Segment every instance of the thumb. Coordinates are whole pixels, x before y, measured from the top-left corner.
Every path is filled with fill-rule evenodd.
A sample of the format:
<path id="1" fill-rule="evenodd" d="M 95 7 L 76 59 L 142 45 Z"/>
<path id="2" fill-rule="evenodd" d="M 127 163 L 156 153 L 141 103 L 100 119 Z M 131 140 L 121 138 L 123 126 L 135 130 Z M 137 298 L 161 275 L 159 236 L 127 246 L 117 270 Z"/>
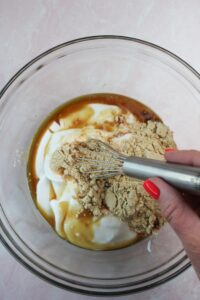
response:
<path id="1" fill-rule="evenodd" d="M 155 190 L 157 188 L 158 193 L 157 194 L 158 202 L 161 209 L 163 215 L 175 231 L 180 238 L 184 244 L 191 244 L 191 240 L 195 241 L 196 239 L 191 236 L 197 234 L 200 230 L 200 221 L 198 215 L 193 211 L 191 207 L 188 206 L 180 192 L 175 189 L 166 183 L 166 182 L 159 178 L 152 178 L 151 180 L 147 180 L 144 184 L 144 188 L 153 196 L 148 187 L 145 187 L 147 181 L 149 185 L 153 184 L 152 190 Z"/>

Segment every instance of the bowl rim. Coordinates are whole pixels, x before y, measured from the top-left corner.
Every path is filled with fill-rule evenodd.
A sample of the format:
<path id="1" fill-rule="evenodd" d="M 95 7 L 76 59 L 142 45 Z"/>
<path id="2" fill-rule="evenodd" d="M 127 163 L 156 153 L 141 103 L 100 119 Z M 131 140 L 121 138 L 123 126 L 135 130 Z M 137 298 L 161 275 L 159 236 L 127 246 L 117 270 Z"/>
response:
<path id="1" fill-rule="evenodd" d="M 120 40 L 131 41 L 136 43 L 145 45 L 165 53 L 166 54 L 179 62 L 192 72 L 199 80 L 200 78 L 200 73 L 199 73 L 188 63 L 177 55 L 170 51 L 156 44 L 140 39 L 132 37 L 120 35 L 96 35 L 92 36 L 87 36 L 71 40 L 67 42 L 62 43 L 58 45 L 54 46 L 38 55 L 27 63 L 14 74 L 10 79 L 3 87 L 0 91 L 0 101 L 6 91 L 13 82 L 27 69 L 33 64 L 40 59 L 53 52 L 64 47 L 83 42 L 87 41 L 105 39 Z"/>
<path id="2" fill-rule="evenodd" d="M 119 291 L 110 293 L 102 292 L 90 291 L 79 288 L 81 287 L 75 288 L 55 281 L 44 274 L 41 273 L 29 263 L 25 262 L 27 258 L 25 253 L 21 253 L 22 257 L 17 253 L 19 250 L 13 241 L 8 240 L 10 239 L 6 234 L 6 229 L 3 223 L 0 219 L 0 227 L 3 233 L 3 235 L 0 231 L 0 239 L 2 243 L 10 253 L 11 255 L 27 269 L 41 278 L 50 283 L 56 286 L 76 293 L 88 295 L 99 296 L 112 296 L 130 294 L 141 292 L 152 288 L 160 285 L 176 277 L 183 272 L 189 268 L 192 264 L 188 260 L 187 256 L 185 256 L 186 262 L 180 269 L 169 275 L 167 277 L 145 286 L 141 288 L 140 287 L 131 289 L 127 291 Z M 57 50 L 74 44 L 79 43 L 98 40 L 117 40 L 128 41 L 144 45 L 164 53 L 181 64 L 194 74 L 200 80 L 200 74 L 189 64 L 184 60 L 172 52 L 160 46 L 150 42 L 140 39 L 128 36 L 116 35 L 95 35 L 93 36 L 87 36 L 71 40 L 67 42 L 62 43 L 51 48 L 45 51 L 38 55 L 27 63 L 15 73 L 0 91 L 0 101 L 3 96 L 14 81 L 26 70 L 37 61 L 51 53 Z M 10 241 L 13 247 L 13 249 L 9 244 Z"/>

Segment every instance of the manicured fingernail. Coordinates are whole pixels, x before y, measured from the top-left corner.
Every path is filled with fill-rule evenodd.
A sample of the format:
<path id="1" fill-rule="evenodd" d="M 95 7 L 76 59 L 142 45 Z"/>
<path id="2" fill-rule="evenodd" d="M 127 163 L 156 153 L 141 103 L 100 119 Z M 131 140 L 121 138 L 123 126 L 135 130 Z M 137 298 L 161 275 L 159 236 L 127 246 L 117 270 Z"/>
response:
<path id="1" fill-rule="evenodd" d="M 160 195 L 160 191 L 158 187 L 150 180 L 148 180 L 150 179 L 146 180 L 143 184 L 144 189 L 155 199 L 157 200 L 158 199 Z"/>
<path id="2" fill-rule="evenodd" d="M 165 152 L 174 152 L 176 150 L 172 148 L 167 148 L 166 147 Z"/>

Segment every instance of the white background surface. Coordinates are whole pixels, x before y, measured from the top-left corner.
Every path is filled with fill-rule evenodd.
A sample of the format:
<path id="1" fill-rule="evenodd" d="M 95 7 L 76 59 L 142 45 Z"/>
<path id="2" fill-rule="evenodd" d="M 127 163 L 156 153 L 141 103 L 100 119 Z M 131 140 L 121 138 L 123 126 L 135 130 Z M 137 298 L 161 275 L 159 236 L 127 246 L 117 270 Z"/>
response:
<path id="1" fill-rule="evenodd" d="M 72 39 L 90 35 L 108 34 L 125 35 L 140 38 L 157 44 L 168 49 L 184 59 L 200 72 L 200 0 L 74 0 L 0 0 L 0 90 L 14 73 L 26 63 L 40 53 L 58 44 Z M 73 299 L 71 300 L 100 299 L 70 293 L 52 286 L 38 278 L 25 269 L 0 245 L 0 299 L 19 300 L 23 299 L 35 300 L 40 299 L 47 300 Z M 117 298 L 117 299 L 154 300 L 177 300 L 200 299 L 200 284 L 192 268 L 191 268 L 177 278 L 164 285 L 140 294 Z"/>

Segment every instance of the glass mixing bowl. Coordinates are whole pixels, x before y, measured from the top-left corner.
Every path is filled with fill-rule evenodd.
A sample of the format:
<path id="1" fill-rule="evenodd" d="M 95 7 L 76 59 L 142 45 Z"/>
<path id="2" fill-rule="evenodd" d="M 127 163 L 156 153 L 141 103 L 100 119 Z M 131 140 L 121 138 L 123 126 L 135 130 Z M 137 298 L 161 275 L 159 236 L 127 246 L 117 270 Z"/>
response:
<path id="1" fill-rule="evenodd" d="M 189 267 L 190 263 L 180 242 L 170 227 L 166 225 L 157 236 L 153 236 L 127 248 L 111 251 L 95 251 L 85 250 L 72 245 L 58 237 L 36 208 L 31 197 L 27 183 L 26 170 L 28 152 L 31 141 L 39 125 L 54 108 L 68 100 L 81 95 L 102 92 L 117 93 L 138 99 L 158 113 L 163 120 L 174 132 L 175 139 L 179 148 L 200 148 L 200 140 L 196 137 L 200 130 L 200 76 L 195 70 L 177 56 L 162 48 L 144 41 L 128 37 L 112 36 L 98 36 L 79 39 L 59 45 L 38 56 L 20 70 L 7 84 L 1 92 L 0 113 L 0 137 L 1 141 L 0 170 L 0 202 L 1 238 L 3 243 L 18 260 L 31 271 L 53 284 L 72 291 L 95 295 L 118 295 L 142 291 L 163 283 L 179 274 Z"/>

